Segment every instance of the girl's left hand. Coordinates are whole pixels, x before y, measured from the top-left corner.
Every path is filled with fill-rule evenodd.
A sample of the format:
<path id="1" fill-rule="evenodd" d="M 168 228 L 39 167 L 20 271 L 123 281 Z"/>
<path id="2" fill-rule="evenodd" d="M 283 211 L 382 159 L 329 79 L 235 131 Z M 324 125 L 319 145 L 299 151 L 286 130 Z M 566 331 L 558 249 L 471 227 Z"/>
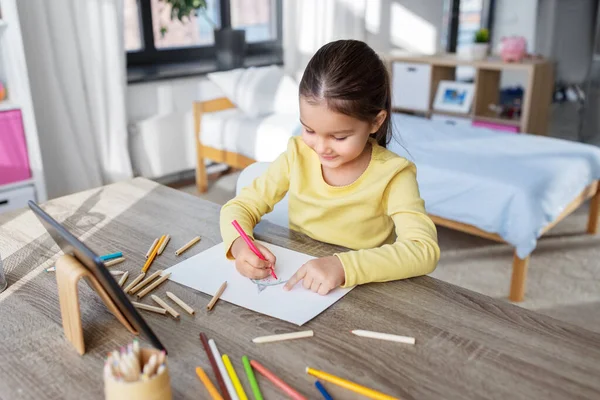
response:
<path id="1" fill-rule="evenodd" d="M 287 282 L 284 287 L 284 290 L 288 291 L 302 279 L 304 288 L 308 289 L 321 295 L 325 295 L 345 282 L 345 273 L 341 262 L 337 256 L 329 256 L 312 260 L 303 265 L 298 270 Z"/>

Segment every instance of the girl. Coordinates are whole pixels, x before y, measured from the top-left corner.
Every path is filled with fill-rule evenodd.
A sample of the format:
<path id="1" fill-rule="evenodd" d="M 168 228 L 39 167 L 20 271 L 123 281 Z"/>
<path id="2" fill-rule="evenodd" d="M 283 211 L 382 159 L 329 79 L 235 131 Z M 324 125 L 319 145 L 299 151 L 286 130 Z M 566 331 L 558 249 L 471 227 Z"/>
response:
<path id="1" fill-rule="evenodd" d="M 249 236 L 262 216 L 272 210 L 274 205 L 289 193 L 289 227 L 318 240 L 354 250 L 312 260 L 301 266 L 284 287 L 288 291 L 301 280 L 304 287 L 323 295 L 338 287 L 349 287 L 370 282 L 397 280 L 431 273 L 436 267 L 440 253 L 435 225 L 427 215 L 418 189 L 415 165 L 385 148 L 391 133 L 391 92 L 388 74 L 384 64 L 373 50 L 363 42 L 352 40 L 340 40 L 323 45 L 308 63 L 299 87 L 300 107 L 300 121 L 303 126 L 302 136 L 290 138 L 287 150 L 270 165 L 267 171 L 222 208 L 220 218 L 221 231 L 228 259 L 233 259 L 240 274 L 252 279 L 266 278 L 277 261 L 269 249 L 256 243 L 268 262 L 260 260 L 248 247 L 231 223 L 235 218 Z"/>

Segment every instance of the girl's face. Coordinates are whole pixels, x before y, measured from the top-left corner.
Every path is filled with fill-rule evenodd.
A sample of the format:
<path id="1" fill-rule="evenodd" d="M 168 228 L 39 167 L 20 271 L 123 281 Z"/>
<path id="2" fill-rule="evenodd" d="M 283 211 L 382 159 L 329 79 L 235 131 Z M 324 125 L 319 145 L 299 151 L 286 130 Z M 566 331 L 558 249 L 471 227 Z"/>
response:
<path id="1" fill-rule="evenodd" d="M 303 126 L 302 138 L 306 144 L 316 152 L 323 166 L 332 169 L 337 168 L 354 160 L 361 155 L 365 148 L 370 134 L 376 132 L 385 118 L 385 111 L 380 112 L 373 124 L 330 110 L 324 100 L 318 103 L 310 103 L 301 95 L 300 100 L 300 121 Z"/>

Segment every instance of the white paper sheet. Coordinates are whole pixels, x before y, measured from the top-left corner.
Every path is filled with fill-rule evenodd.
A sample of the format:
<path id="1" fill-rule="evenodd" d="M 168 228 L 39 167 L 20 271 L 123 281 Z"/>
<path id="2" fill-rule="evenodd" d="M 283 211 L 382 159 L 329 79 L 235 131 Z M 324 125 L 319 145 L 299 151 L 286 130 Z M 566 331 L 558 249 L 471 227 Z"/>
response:
<path id="1" fill-rule="evenodd" d="M 259 282 L 244 277 L 237 272 L 233 261 L 226 259 L 223 244 L 220 243 L 164 271 L 171 273 L 170 280 L 213 296 L 225 280 L 228 286 L 221 296 L 219 301 L 226 301 L 251 310 L 293 323 L 301 326 L 328 308 L 353 288 L 337 288 L 324 297 L 303 288 L 301 281 L 289 293 L 283 290 L 284 283 L 305 263 L 314 257 L 274 245 L 258 241 L 270 250 L 275 256 L 277 260 L 275 270 L 278 282 L 271 277 Z"/>

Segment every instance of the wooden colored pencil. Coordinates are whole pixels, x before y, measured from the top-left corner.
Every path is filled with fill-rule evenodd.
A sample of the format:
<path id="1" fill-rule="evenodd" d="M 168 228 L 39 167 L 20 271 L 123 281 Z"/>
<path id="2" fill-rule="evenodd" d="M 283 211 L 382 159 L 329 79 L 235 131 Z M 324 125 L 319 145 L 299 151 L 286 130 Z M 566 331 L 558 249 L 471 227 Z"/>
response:
<path id="1" fill-rule="evenodd" d="M 192 246 L 201 240 L 202 239 L 198 236 L 196 237 L 195 237 L 186 244 L 179 249 L 175 251 L 175 253 L 178 257 L 180 255 Z"/>
<path id="2" fill-rule="evenodd" d="M 114 270 L 116 271 L 110 271 L 110 274 L 114 276 L 118 276 L 126 274 L 125 273 L 125 271 L 120 271 Z"/>
<path id="3" fill-rule="evenodd" d="M 56 267 L 54 266 L 53 266 L 46 268 L 45 271 L 48 272 L 54 272 L 56 271 Z"/>
<path id="4" fill-rule="evenodd" d="M 207 338 L 205 334 L 201 332 L 199 335 L 204 349 L 206 353 L 212 368 L 215 376 L 217 380 L 217 383 L 221 390 L 223 396 L 225 400 L 232 400 L 228 393 L 225 383 L 221 374 L 218 366 L 214 357 Z"/>
<path id="5" fill-rule="evenodd" d="M 167 310 L 168 313 L 172 315 L 175 319 L 179 319 L 180 318 L 180 314 L 165 302 L 159 297 L 155 295 L 151 295 L 151 298 L 158 304 L 163 308 Z"/>
<path id="6" fill-rule="evenodd" d="M 132 304 L 137 308 L 144 309 L 142 310 L 152 311 L 156 313 L 163 314 L 163 315 L 167 313 L 167 310 L 164 309 L 159 307 L 152 306 L 145 304 L 133 301 L 132 300 Z"/>
<path id="7" fill-rule="evenodd" d="M 144 289 L 139 293 L 138 292 L 137 297 L 140 299 L 153 290 L 161 284 L 167 280 L 168 280 L 171 275 L 171 273 L 169 273 L 162 276 Z"/>
<path id="8" fill-rule="evenodd" d="M 163 270 L 157 270 L 152 274 L 148 277 L 146 278 L 131 289 L 130 290 L 130 294 L 134 294 L 137 292 L 149 283 L 162 274 Z"/>
<path id="9" fill-rule="evenodd" d="M 191 315 L 195 314 L 195 310 L 188 305 L 171 292 L 167 291 L 166 294 L 170 299 L 176 303 L 187 312 Z"/>
<path id="10" fill-rule="evenodd" d="M 314 336 L 314 332 L 312 330 L 303 331 L 283 334 L 274 335 L 258 337 L 251 340 L 255 343 L 264 343 L 280 341 L 287 340 L 310 337 Z"/>
<path id="11" fill-rule="evenodd" d="M 160 238 L 156 238 L 153 242 L 149 249 L 148 250 L 145 256 L 145 258 L 149 258 L 150 255 L 158 243 L 158 242 Z"/>
<path id="12" fill-rule="evenodd" d="M 215 400 L 223 400 L 222 396 L 221 396 L 204 371 L 201 367 L 196 367 L 196 371 L 197 375 L 201 381 L 204 385 L 212 399 Z"/>
<path id="13" fill-rule="evenodd" d="M 262 394 L 259 387 L 251 365 L 248 358 L 245 354 L 242 358 L 242 362 L 249 382 L 254 396 L 254 400 L 263 400 Z"/>
<path id="14" fill-rule="evenodd" d="M 129 271 L 126 271 L 124 275 L 121 278 L 118 283 L 121 288 L 126 281 L 129 275 Z"/>
<path id="15" fill-rule="evenodd" d="M 118 258 L 117 258 L 104 262 L 104 265 L 107 267 L 111 267 L 115 265 L 119 264 L 125 261 L 126 260 L 124 257 L 120 257 Z"/>
<path id="16" fill-rule="evenodd" d="M 161 255 L 166 247 L 168 243 L 170 240 L 170 236 L 168 233 L 165 238 L 161 244 L 158 250 L 158 255 Z"/>
<path id="17" fill-rule="evenodd" d="M 233 384 L 235 390 L 240 400 L 249 400 L 242 386 L 238 376 L 234 368 L 228 355 L 223 353 L 222 358 L 223 362 Z"/>
<path id="18" fill-rule="evenodd" d="M 227 285 L 227 282 L 225 281 L 218 290 L 213 297 L 207 306 L 207 310 L 212 310 L 212 309 L 221 295 L 225 289 Z"/>
<path id="19" fill-rule="evenodd" d="M 119 258 L 123 256 L 122 252 L 114 252 L 116 253 L 107 254 L 99 257 L 104 261 L 108 261 L 114 259 Z"/>
<path id="20" fill-rule="evenodd" d="M 391 334 L 361 330 L 352 330 L 351 332 L 355 335 L 363 337 L 378 339 L 397 342 L 409 344 L 415 344 L 415 337 L 410 337 Z"/>
<path id="21" fill-rule="evenodd" d="M 135 286 L 144 278 L 146 274 L 144 273 L 140 273 L 124 290 L 125 293 L 127 293 Z"/>
<path id="22" fill-rule="evenodd" d="M 252 367 L 272 382 L 276 386 L 283 391 L 289 396 L 293 399 L 298 400 L 305 400 L 307 399 L 291 387 L 280 378 L 273 373 L 258 362 L 254 360 L 251 360 L 250 363 Z"/>
<path id="23" fill-rule="evenodd" d="M 152 251 L 150 255 L 147 259 L 143 267 L 141 272 L 147 272 L 149 268 L 153 262 L 156 257 L 158 250 L 158 249 L 162 243 L 165 239 L 165 235 L 162 235 L 157 244 Z"/>
<path id="24" fill-rule="evenodd" d="M 379 400 L 398 400 L 396 398 L 355 383 L 328 373 L 307 367 L 306 370 L 307 373 L 319 379 L 326 381 L 367 397 L 372 399 Z"/>
<path id="25" fill-rule="evenodd" d="M 239 400 L 236 392 L 233 386 L 233 384 L 227 372 L 220 353 L 214 339 L 209 339 L 208 343 L 219 369 L 224 381 L 227 388 L 227 391 L 232 400 Z"/>
<path id="26" fill-rule="evenodd" d="M 334 400 L 322 384 L 317 380 L 316 382 L 315 380 L 315 386 L 319 391 L 325 400 Z"/>

